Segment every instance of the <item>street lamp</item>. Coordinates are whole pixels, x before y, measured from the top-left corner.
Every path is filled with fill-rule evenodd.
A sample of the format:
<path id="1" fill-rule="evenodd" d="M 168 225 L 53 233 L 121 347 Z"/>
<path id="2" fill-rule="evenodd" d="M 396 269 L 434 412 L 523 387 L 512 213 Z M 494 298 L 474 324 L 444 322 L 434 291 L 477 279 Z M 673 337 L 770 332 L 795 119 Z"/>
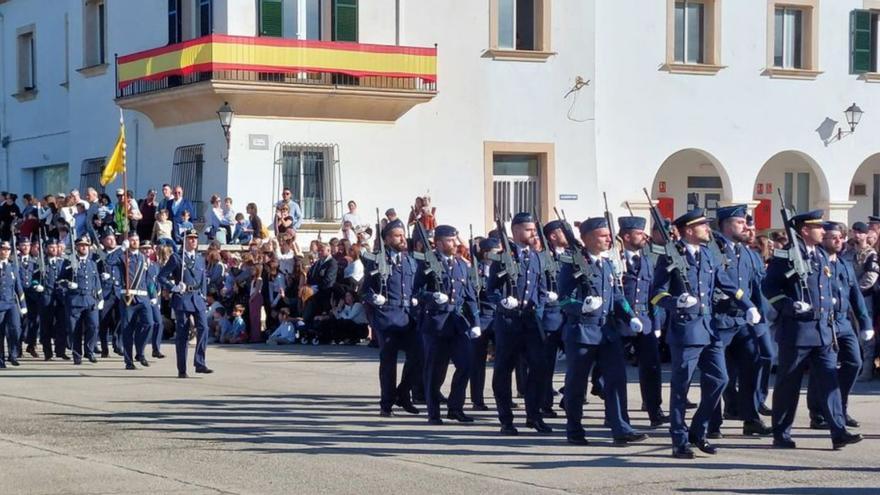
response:
<path id="1" fill-rule="evenodd" d="M 858 107 L 856 103 L 854 103 L 844 111 L 847 124 L 849 125 L 850 131 L 844 131 L 842 126 L 838 127 L 837 140 L 838 142 L 846 135 L 852 134 L 859 123 L 864 112 Z"/>
<path id="2" fill-rule="evenodd" d="M 224 161 L 228 161 L 229 150 L 230 146 L 230 131 L 234 115 L 234 110 L 229 106 L 228 102 L 224 102 L 224 104 L 218 109 L 217 113 L 226 141 L 226 156 L 224 157 Z"/>

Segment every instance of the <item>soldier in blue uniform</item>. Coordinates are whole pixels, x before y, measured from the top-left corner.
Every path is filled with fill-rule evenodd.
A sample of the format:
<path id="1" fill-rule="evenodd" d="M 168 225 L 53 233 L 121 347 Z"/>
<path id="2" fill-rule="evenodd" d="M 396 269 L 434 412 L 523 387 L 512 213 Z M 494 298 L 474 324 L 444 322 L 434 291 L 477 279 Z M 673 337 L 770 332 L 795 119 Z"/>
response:
<path id="1" fill-rule="evenodd" d="M 669 421 L 669 416 L 662 410 L 662 373 L 659 348 L 660 326 L 655 328 L 650 303 L 654 272 L 654 265 L 651 259 L 644 254 L 648 239 L 645 232 L 646 220 L 641 217 L 618 217 L 618 224 L 626 266 L 623 276 L 623 292 L 629 305 L 643 325 L 643 332 L 637 335 L 635 344 L 637 349 L 639 368 L 639 381 L 643 407 L 648 414 L 651 426 L 656 428 Z"/>
<path id="2" fill-rule="evenodd" d="M 485 380 L 487 363 L 488 347 L 490 341 L 494 342 L 494 327 L 493 323 L 495 311 L 495 304 L 489 299 L 490 295 L 487 289 L 491 262 L 488 256 L 495 255 L 500 252 L 501 246 L 499 239 L 492 237 L 487 237 L 479 241 L 479 257 L 471 262 L 477 263 L 483 289 L 477 294 L 479 303 L 479 315 L 481 332 L 479 337 L 471 340 L 472 350 L 472 359 L 470 379 L 470 397 L 473 409 L 479 411 L 488 411 L 489 409 L 484 400 Z"/>
<path id="3" fill-rule="evenodd" d="M 161 288 L 159 284 L 158 277 L 161 266 L 153 260 L 154 252 L 153 247 L 149 240 L 142 240 L 140 243 L 140 249 L 147 262 L 146 278 L 148 295 L 150 299 L 150 304 L 152 320 L 152 326 L 149 331 L 140 342 L 136 342 L 137 350 L 139 355 L 145 356 L 145 352 L 146 342 L 149 341 L 152 348 L 152 357 L 159 359 L 166 357 L 161 352 L 161 342 L 163 338 L 164 328 L 164 321 L 161 312 Z"/>
<path id="4" fill-rule="evenodd" d="M 40 311 L 40 342 L 43 348 L 44 360 L 49 361 L 56 356 L 64 360 L 71 359 L 66 353 L 68 342 L 68 326 L 69 322 L 65 316 L 65 311 L 63 287 L 58 283 L 64 261 L 60 256 L 63 248 L 54 237 L 45 241 L 45 259 L 43 272 L 38 272 L 36 278 L 38 282 L 34 289 L 39 294 L 40 300 L 38 304 Z"/>
<path id="5" fill-rule="evenodd" d="M 470 280 L 466 263 L 455 256 L 457 231 L 453 226 L 440 225 L 435 228 L 435 254 L 441 265 L 441 273 L 428 276 L 429 267 L 426 262 L 419 262 L 419 268 L 416 273 L 415 286 L 423 312 L 419 325 L 419 332 L 423 340 L 425 397 L 429 424 L 436 425 L 443 424 L 440 415 L 440 392 L 450 360 L 455 367 L 447 403 L 447 418 L 466 423 L 473 422 L 473 418 L 465 414 L 463 409 L 471 362 L 471 348 L 469 339 L 479 337 L 481 331 L 478 320 L 479 310 L 476 294 Z M 464 311 L 465 304 L 469 307 L 467 317 Z"/>
<path id="6" fill-rule="evenodd" d="M 587 263 L 585 271 L 574 263 L 563 263 L 559 278 L 559 288 L 566 317 L 563 332 L 567 367 L 564 394 L 567 425 L 566 429 L 567 441 L 575 445 L 588 445 L 583 426 L 583 399 L 590 370 L 595 363 L 601 367 L 604 383 L 605 418 L 612 431 L 614 443 L 619 446 L 648 439 L 647 434 L 635 432 L 627 420 L 626 374 L 621 334 L 616 328 L 613 312 L 619 311 L 622 317 L 627 319 L 630 329 L 637 334 L 643 331 L 642 321 L 631 309 L 612 271 L 611 260 L 604 255 L 611 246 L 611 235 L 605 217 L 587 219 L 580 224 L 581 239 L 584 245 L 583 254 Z"/>
<path id="7" fill-rule="evenodd" d="M 845 422 L 847 427 L 858 428 L 861 424 L 847 413 L 848 397 L 857 379 L 863 363 L 859 343 L 859 334 L 864 342 L 869 342 L 874 335 L 872 321 L 858 283 L 852 263 L 838 257 L 844 245 L 844 238 L 839 224 L 835 222 L 825 222 L 824 227 L 825 232 L 823 247 L 827 253 L 832 274 L 832 283 L 834 311 L 833 330 L 837 332 L 838 351 L 837 355 L 839 366 L 837 373 Z M 822 413 L 819 379 L 810 378 L 807 401 L 810 412 L 811 429 L 829 429 L 828 423 Z"/>
<path id="8" fill-rule="evenodd" d="M 719 289 L 714 294 L 713 323 L 725 352 L 726 362 L 729 381 L 734 381 L 732 377 L 738 377 L 738 386 L 730 387 L 736 391 L 724 400 L 735 403 L 736 418 L 743 420 L 743 435 L 769 436 L 772 432 L 760 419 L 756 392 L 760 381 L 757 331 L 770 331 L 765 325 L 755 325 L 747 323 L 745 311 Z M 755 260 L 749 253 L 749 249 L 744 243 L 747 238 L 746 223 L 747 205 L 741 204 L 719 208 L 716 213 L 720 232 L 715 233 L 710 249 L 720 257 L 718 270 L 723 271 L 727 276 L 742 292 L 742 297 L 749 300 L 757 307 L 762 309 L 763 299 L 760 287 L 759 267 L 755 265 Z M 707 434 L 707 438 L 721 438 L 722 410 L 720 401 L 712 413 Z"/>
<path id="9" fill-rule="evenodd" d="M 770 260 L 764 285 L 765 294 L 776 308 L 781 322 L 777 331 L 776 339 L 779 345 L 779 358 L 772 410 L 773 445 L 778 448 L 796 448 L 790 435 L 799 399 L 804 367 L 809 363 L 812 378 L 815 382 L 816 402 L 830 427 L 833 448 L 837 449 L 862 440 L 862 436 L 847 432 L 837 372 L 837 354 L 834 348 L 834 275 L 826 253 L 821 247 L 824 235 L 822 210 L 815 210 L 791 217 L 792 228 L 801 241 L 796 244 L 804 260 L 809 264 L 810 270 L 803 279 L 796 275 L 787 278 L 791 263 L 787 258 L 775 256 Z"/>
<path id="10" fill-rule="evenodd" d="M 194 363 L 195 373 L 210 374 L 214 371 L 206 366 L 206 352 L 208 333 L 205 298 L 207 287 L 206 265 L 203 257 L 197 253 L 198 241 L 198 232 L 194 229 L 188 229 L 185 234 L 185 239 L 182 247 L 184 252 L 175 252 L 159 273 L 159 283 L 172 293 L 171 306 L 175 316 L 175 337 L 178 374 L 178 378 L 188 378 L 187 369 L 187 356 L 189 335 L 188 320 L 192 319 L 196 332 L 196 345 Z"/>
<path id="11" fill-rule="evenodd" d="M 20 332 L 22 316 L 28 312 L 24 304 L 23 290 L 20 279 L 10 258 L 11 254 L 11 244 L 7 241 L 1 241 L 0 246 L 0 333 L 0 369 L 6 368 L 4 357 L 6 353 L 4 348 L 4 341 L 9 341 L 9 335 L 17 336 Z M 19 365 L 11 348 L 9 360 L 12 365 Z M 17 347 L 17 339 L 9 344 L 12 348 Z"/>
<path id="12" fill-rule="evenodd" d="M 771 410 L 766 404 L 766 400 L 769 394 L 769 380 L 773 362 L 776 358 L 776 347 L 770 329 L 770 324 L 766 319 L 770 311 L 770 305 L 763 292 L 763 282 L 766 277 L 766 269 L 764 259 L 757 251 L 750 249 L 744 251 L 752 257 L 753 264 L 757 269 L 757 288 L 761 290 L 753 300 L 759 307 L 763 316 L 762 321 L 753 327 L 757 344 L 758 356 L 758 372 L 755 402 L 758 406 L 758 413 L 763 416 L 771 416 Z M 754 245 L 756 230 L 753 216 L 747 214 L 746 222 L 748 238 L 745 244 Z M 731 403 L 733 396 L 729 395 Z M 734 377 L 729 378 L 734 382 Z M 725 395 L 730 391 L 725 390 Z M 725 398 L 726 404 L 729 399 Z"/>
<path id="13" fill-rule="evenodd" d="M 98 322 L 98 315 L 105 305 L 101 295 L 100 279 L 97 266 L 89 254 L 91 242 L 88 236 L 83 236 L 76 240 L 75 251 L 62 267 L 59 282 L 64 289 L 66 313 L 69 320 L 68 328 L 71 333 L 71 346 L 74 365 L 81 365 L 83 356 L 93 363 L 97 362 L 94 352 L 97 338 Z"/>
<path id="14" fill-rule="evenodd" d="M 36 343 L 39 330 L 39 317 L 40 313 L 39 306 L 40 296 L 35 289 L 34 277 L 38 268 L 36 259 L 31 254 L 31 240 L 27 237 L 20 237 L 17 243 L 19 250 L 19 277 L 25 294 L 25 304 L 28 309 L 27 315 L 22 318 L 22 333 L 20 341 L 26 345 L 25 351 L 33 357 L 38 357 L 36 350 Z M 21 355 L 20 351 L 16 354 Z"/>
<path id="15" fill-rule="evenodd" d="M 543 269 L 538 255 L 531 246 L 537 231 L 534 219 L 527 213 L 517 213 L 511 221 L 513 259 L 519 266 L 519 275 L 516 280 L 509 280 L 503 272 L 503 264 L 499 261 L 494 261 L 490 268 L 490 274 L 488 282 L 489 300 L 496 305 L 494 324 L 496 346 L 492 387 L 503 435 L 517 435 L 518 431 L 513 424 L 511 378 L 520 356 L 525 355 L 528 368 L 525 399 L 526 411 L 526 426 L 542 433 L 549 433 L 553 430 L 543 420 L 540 410 L 544 395 L 542 378 L 544 365 L 541 319 L 545 303 L 549 300 L 558 300 L 557 294 L 547 290 Z"/>
<path id="16" fill-rule="evenodd" d="M 719 402 L 728 378 L 721 339 L 712 323 L 712 299 L 716 288 L 744 312 L 747 323 L 754 324 L 760 322 L 760 314 L 751 301 L 744 297 L 745 293 L 734 284 L 704 244 L 710 241 L 710 230 L 702 209 L 696 208 L 676 219 L 674 223 L 680 235 L 675 247 L 684 259 L 685 268 L 676 268 L 668 256 L 661 256 L 655 269 L 655 281 L 653 303 L 663 308 L 672 321 L 667 337 L 671 355 L 670 404 L 670 431 L 673 447 L 673 457 L 692 460 L 695 456 L 690 443 L 709 455 L 717 453 L 717 448 L 706 440 L 709 419 Z M 693 374 L 698 367 L 701 372 L 701 400 L 693 418 L 689 429 L 685 422 L 687 394 Z"/>
<path id="17" fill-rule="evenodd" d="M 552 409 L 553 401 L 553 380 L 556 366 L 557 354 L 562 347 L 562 330 L 564 322 L 564 316 L 559 299 L 552 301 L 548 300 L 544 306 L 542 317 L 542 325 L 545 335 L 543 350 L 544 361 L 542 383 L 543 396 L 541 402 L 541 413 L 544 418 L 556 418 L 559 414 Z M 543 265 L 545 282 L 549 292 L 558 293 L 558 272 L 561 265 L 561 258 L 569 247 L 560 221 L 555 220 L 543 225 L 543 234 L 550 246 L 541 246 L 556 262 L 556 273 L 549 273 L 550 267 Z"/>
<path id="18" fill-rule="evenodd" d="M 421 344 L 418 340 L 414 322 L 418 299 L 413 296 L 416 262 L 407 252 L 407 243 L 404 225 L 400 220 L 387 222 L 381 231 L 386 250 L 386 261 L 390 266 L 390 273 L 384 281 L 378 271 L 378 261 L 366 259 L 365 271 L 367 275 L 363 281 L 362 294 L 372 329 L 378 335 L 379 353 L 380 416 L 387 417 L 393 416 L 392 408 L 395 404 L 413 415 L 420 412 L 412 403 L 411 392 L 415 383 L 421 379 L 422 373 Z M 397 358 L 400 351 L 406 352 L 406 360 L 399 385 L 397 381 Z"/>
<path id="19" fill-rule="evenodd" d="M 153 323 L 153 312 L 149 294 L 148 265 L 146 258 L 139 250 L 139 236 L 136 231 L 129 231 L 128 236 L 128 243 L 127 250 L 119 258 L 122 263 L 122 268 L 124 283 L 121 293 L 121 299 L 126 316 L 122 319 L 126 324 L 122 331 L 123 351 L 125 366 L 126 370 L 135 370 L 134 360 L 138 361 L 143 367 L 148 367 L 149 363 L 143 354 L 145 336 L 151 330 Z M 138 342 L 137 353 L 133 354 L 136 340 Z"/>
<path id="20" fill-rule="evenodd" d="M 100 232 L 100 245 L 97 252 L 92 255 L 99 270 L 101 280 L 102 294 L 105 304 L 99 315 L 99 338 L 101 346 L 101 357 L 105 358 L 109 357 L 109 348 L 111 344 L 115 354 L 123 355 L 121 344 L 125 313 L 121 298 L 121 291 L 123 287 L 122 258 L 123 250 L 116 242 L 116 233 L 112 227 L 107 227 Z"/>

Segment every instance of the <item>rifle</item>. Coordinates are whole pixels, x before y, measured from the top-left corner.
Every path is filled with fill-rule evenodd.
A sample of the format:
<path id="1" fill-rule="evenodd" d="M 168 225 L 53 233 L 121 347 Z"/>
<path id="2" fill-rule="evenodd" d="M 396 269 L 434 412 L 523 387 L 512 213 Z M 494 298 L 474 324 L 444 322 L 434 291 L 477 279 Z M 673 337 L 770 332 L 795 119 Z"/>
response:
<path id="1" fill-rule="evenodd" d="M 40 271 L 40 285 L 45 287 L 45 279 L 46 273 L 45 256 L 43 244 L 44 240 L 43 230 L 44 228 L 41 223 L 38 227 L 38 237 L 39 245 L 38 249 L 39 253 L 39 262 L 38 266 Z"/>
<path id="2" fill-rule="evenodd" d="M 15 278 L 20 282 L 16 286 L 16 292 L 19 299 L 19 304 L 23 306 L 25 299 L 24 293 L 19 293 L 18 288 L 20 285 L 24 289 L 23 281 L 20 280 L 21 275 L 21 271 L 19 257 L 17 250 L 16 233 L 14 223 L 11 227 L 11 250 L 12 262 L 15 272 Z"/>
<path id="3" fill-rule="evenodd" d="M 789 209 L 785 202 L 781 189 L 777 189 L 781 207 L 781 214 L 786 234 L 790 240 L 787 248 L 778 249 L 774 249 L 773 256 L 779 258 L 788 259 L 791 269 L 784 274 L 786 278 L 797 276 L 799 280 L 801 301 L 812 305 L 807 280 L 812 271 L 811 265 L 803 258 L 800 244 L 798 240 L 798 235 L 791 220 L 795 213 L 794 209 Z"/>
<path id="4" fill-rule="evenodd" d="M 416 222 L 414 227 L 417 240 L 422 242 L 422 251 L 413 253 L 414 258 L 421 261 L 424 261 L 427 265 L 423 273 L 428 277 L 431 289 L 435 292 L 442 291 L 442 274 L 443 270 L 442 265 L 437 257 L 436 253 L 432 250 L 427 233 L 424 227 L 420 222 Z"/>
<path id="5" fill-rule="evenodd" d="M 561 213 L 554 206 L 554 211 L 561 222 L 563 226 L 563 233 L 571 249 L 564 255 L 559 258 L 561 262 L 575 265 L 577 269 L 573 276 L 577 280 L 586 288 L 588 294 L 593 294 L 592 288 L 589 281 L 589 277 L 585 276 L 589 273 L 589 265 L 583 253 L 583 245 L 574 234 L 572 227 L 567 221 L 564 211 Z"/>
<path id="6" fill-rule="evenodd" d="M 687 262 L 675 243 L 671 229 L 666 227 L 662 217 L 659 212 L 646 188 L 642 189 L 649 202 L 649 206 L 651 211 L 652 219 L 664 241 L 663 245 L 651 243 L 651 252 L 655 254 L 665 256 L 668 262 L 666 269 L 669 273 L 676 271 L 685 290 L 689 295 L 694 295 L 694 293 L 688 279 L 688 266 Z"/>
<path id="7" fill-rule="evenodd" d="M 623 274 L 625 270 L 625 263 L 623 259 L 623 254 L 619 239 L 614 226 L 614 220 L 613 216 L 609 210 L 607 200 L 607 195 L 603 191 L 603 197 L 605 209 L 605 217 L 611 237 L 611 254 L 610 259 L 613 276 L 615 281 L 619 287 L 623 287 Z"/>
<path id="8" fill-rule="evenodd" d="M 381 220 L 379 214 L 379 210 L 377 207 L 376 211 L 377 219 L 376 228 L 378 233 L 377 238 L 377 245 L 378 249 L 376 253 L 365 252 L 363 257 L 375 263 L 375 269 L 368 274 L 371 276 L 379 275 L 380 287 L 379 293 L 384 296 L 387 294 L 387 280 L 391 273 L 391 268 L 387 262 L 386 251 L 383 238 L 381 234 Z"/>
<path id="9" fill-rule="evenodd" d="M 625 205 L 630 215 L 631 216 L 635 216 L 631 207 L 628 201 L 625 201 Z"/>
<path id="10" fill-rule="evenodd" d="M 556 292 L 558 287 L 557 279 L 558 269 L 558 263 L 554 257 L 540 222 L 536 222 L 537 231 L 541 243 L 542 249 L 538 254 L 540 262 L 547 276 L 549 291 Z"/>
<path id="11" fill-rule="evenodd" d="M 506 277 L 507 296 L 512 296 L 516 297 L 517 292 L 517 282 L 520 272 L 520 268 L 518 263 L 513 257 L 513 250 L 503 222 L 497 215 L 495 221 L 497 234 L 499 235 L 502 248 L 500 255 L 489 257 L 494 261 L 499 261 L 501 268 L 497 275 L 499 278 Z"/>
<path id="12" fill-rule="evenodd" d="M 479 269 L 479 247 L 474 240 L 472 225 L 469 225 L 469 249 L 471 257 L 471 265 L 469 271 L 469 277 L 476 294 L 479 296 L 483 289 L 483 281 Z"/>

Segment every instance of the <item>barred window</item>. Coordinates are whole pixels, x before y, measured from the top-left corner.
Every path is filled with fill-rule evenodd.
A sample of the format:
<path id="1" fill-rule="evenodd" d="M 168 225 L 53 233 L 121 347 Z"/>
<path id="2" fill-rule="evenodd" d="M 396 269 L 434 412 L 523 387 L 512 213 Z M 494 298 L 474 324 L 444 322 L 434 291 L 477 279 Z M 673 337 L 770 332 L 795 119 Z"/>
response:
<path id="1" fill-rule="evenodd" d="M 281 184 L 276 184 L 276 189 L 289 188 L 292 193 L 292 199 L 301 207 L 304 220 L 321 221 L 338 221 L 341 217 L 341 176 L 339 166 L 339 152 L 337 144 L 314 144 L 280 143 L 276 149 L 276 166 L 280 174 Z"/>
<path id="2" fill-rule="evenodd" d="M 100 184 L 100 180 L 106 160 L 105 156 L 84 160 L 82 163 L 80 178 L 80 184 L 79 189 L 84 196 L 87 189 L 90 187 L 94 188 L 100 194 L 104 192 L 105 188 Z"/>
<path id="3" fill-rule="evenodd" d="M 202 210 L 203 204 L 202 183 L 204 164 L 204 144 L 181 146 L 175 150 L 172 171 L 172 186 L 180 185 L 184 191 L 184 198 L 188 199 L 193 205 L 196 218 L 201 219 L 203 214 Z"/>

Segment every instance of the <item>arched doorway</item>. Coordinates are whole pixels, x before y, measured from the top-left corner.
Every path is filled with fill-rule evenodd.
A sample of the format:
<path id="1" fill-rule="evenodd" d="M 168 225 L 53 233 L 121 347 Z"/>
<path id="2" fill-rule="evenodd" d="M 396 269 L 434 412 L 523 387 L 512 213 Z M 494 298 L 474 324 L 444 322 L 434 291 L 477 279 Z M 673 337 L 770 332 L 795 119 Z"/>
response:
<path id="1" fill-rule="evenodd" d="M 850 222 L 865 221 L 869 215 L 880 215 L 880 152 L 867 158 L 859 167 L 854 174 L 850 187 L 849 200 L 856 203 L 849 212 Z"/>
<path id="2" fill-rule="evenodd" d="M 654 178 L 652 189 L 652 198 L 658 201 L 658 207 L 665 217 L 673 219 L 696 207 L 705 208 L 707 217 L 714 218 L 718 205 L 731 201 L 731 190 L 729 178 L 725 170 L 718 160 L 708 152 L 697 149 L 686 149 L 675 152 L 664 161 Z"/>
<path id="3" fill-rule="evenodd" d="M 788 150 L 776 154 L 765 163 L 756 179 L 753 198 L 759 202 L 755 208 L 755 223 L 758 231 L 782 228 L 778 191 L 781 190 L 786 203 L 799 212 L 828 207 L 829 193 L 827 181 L 817 162 L 810 156 L 800 151 Z"/>

